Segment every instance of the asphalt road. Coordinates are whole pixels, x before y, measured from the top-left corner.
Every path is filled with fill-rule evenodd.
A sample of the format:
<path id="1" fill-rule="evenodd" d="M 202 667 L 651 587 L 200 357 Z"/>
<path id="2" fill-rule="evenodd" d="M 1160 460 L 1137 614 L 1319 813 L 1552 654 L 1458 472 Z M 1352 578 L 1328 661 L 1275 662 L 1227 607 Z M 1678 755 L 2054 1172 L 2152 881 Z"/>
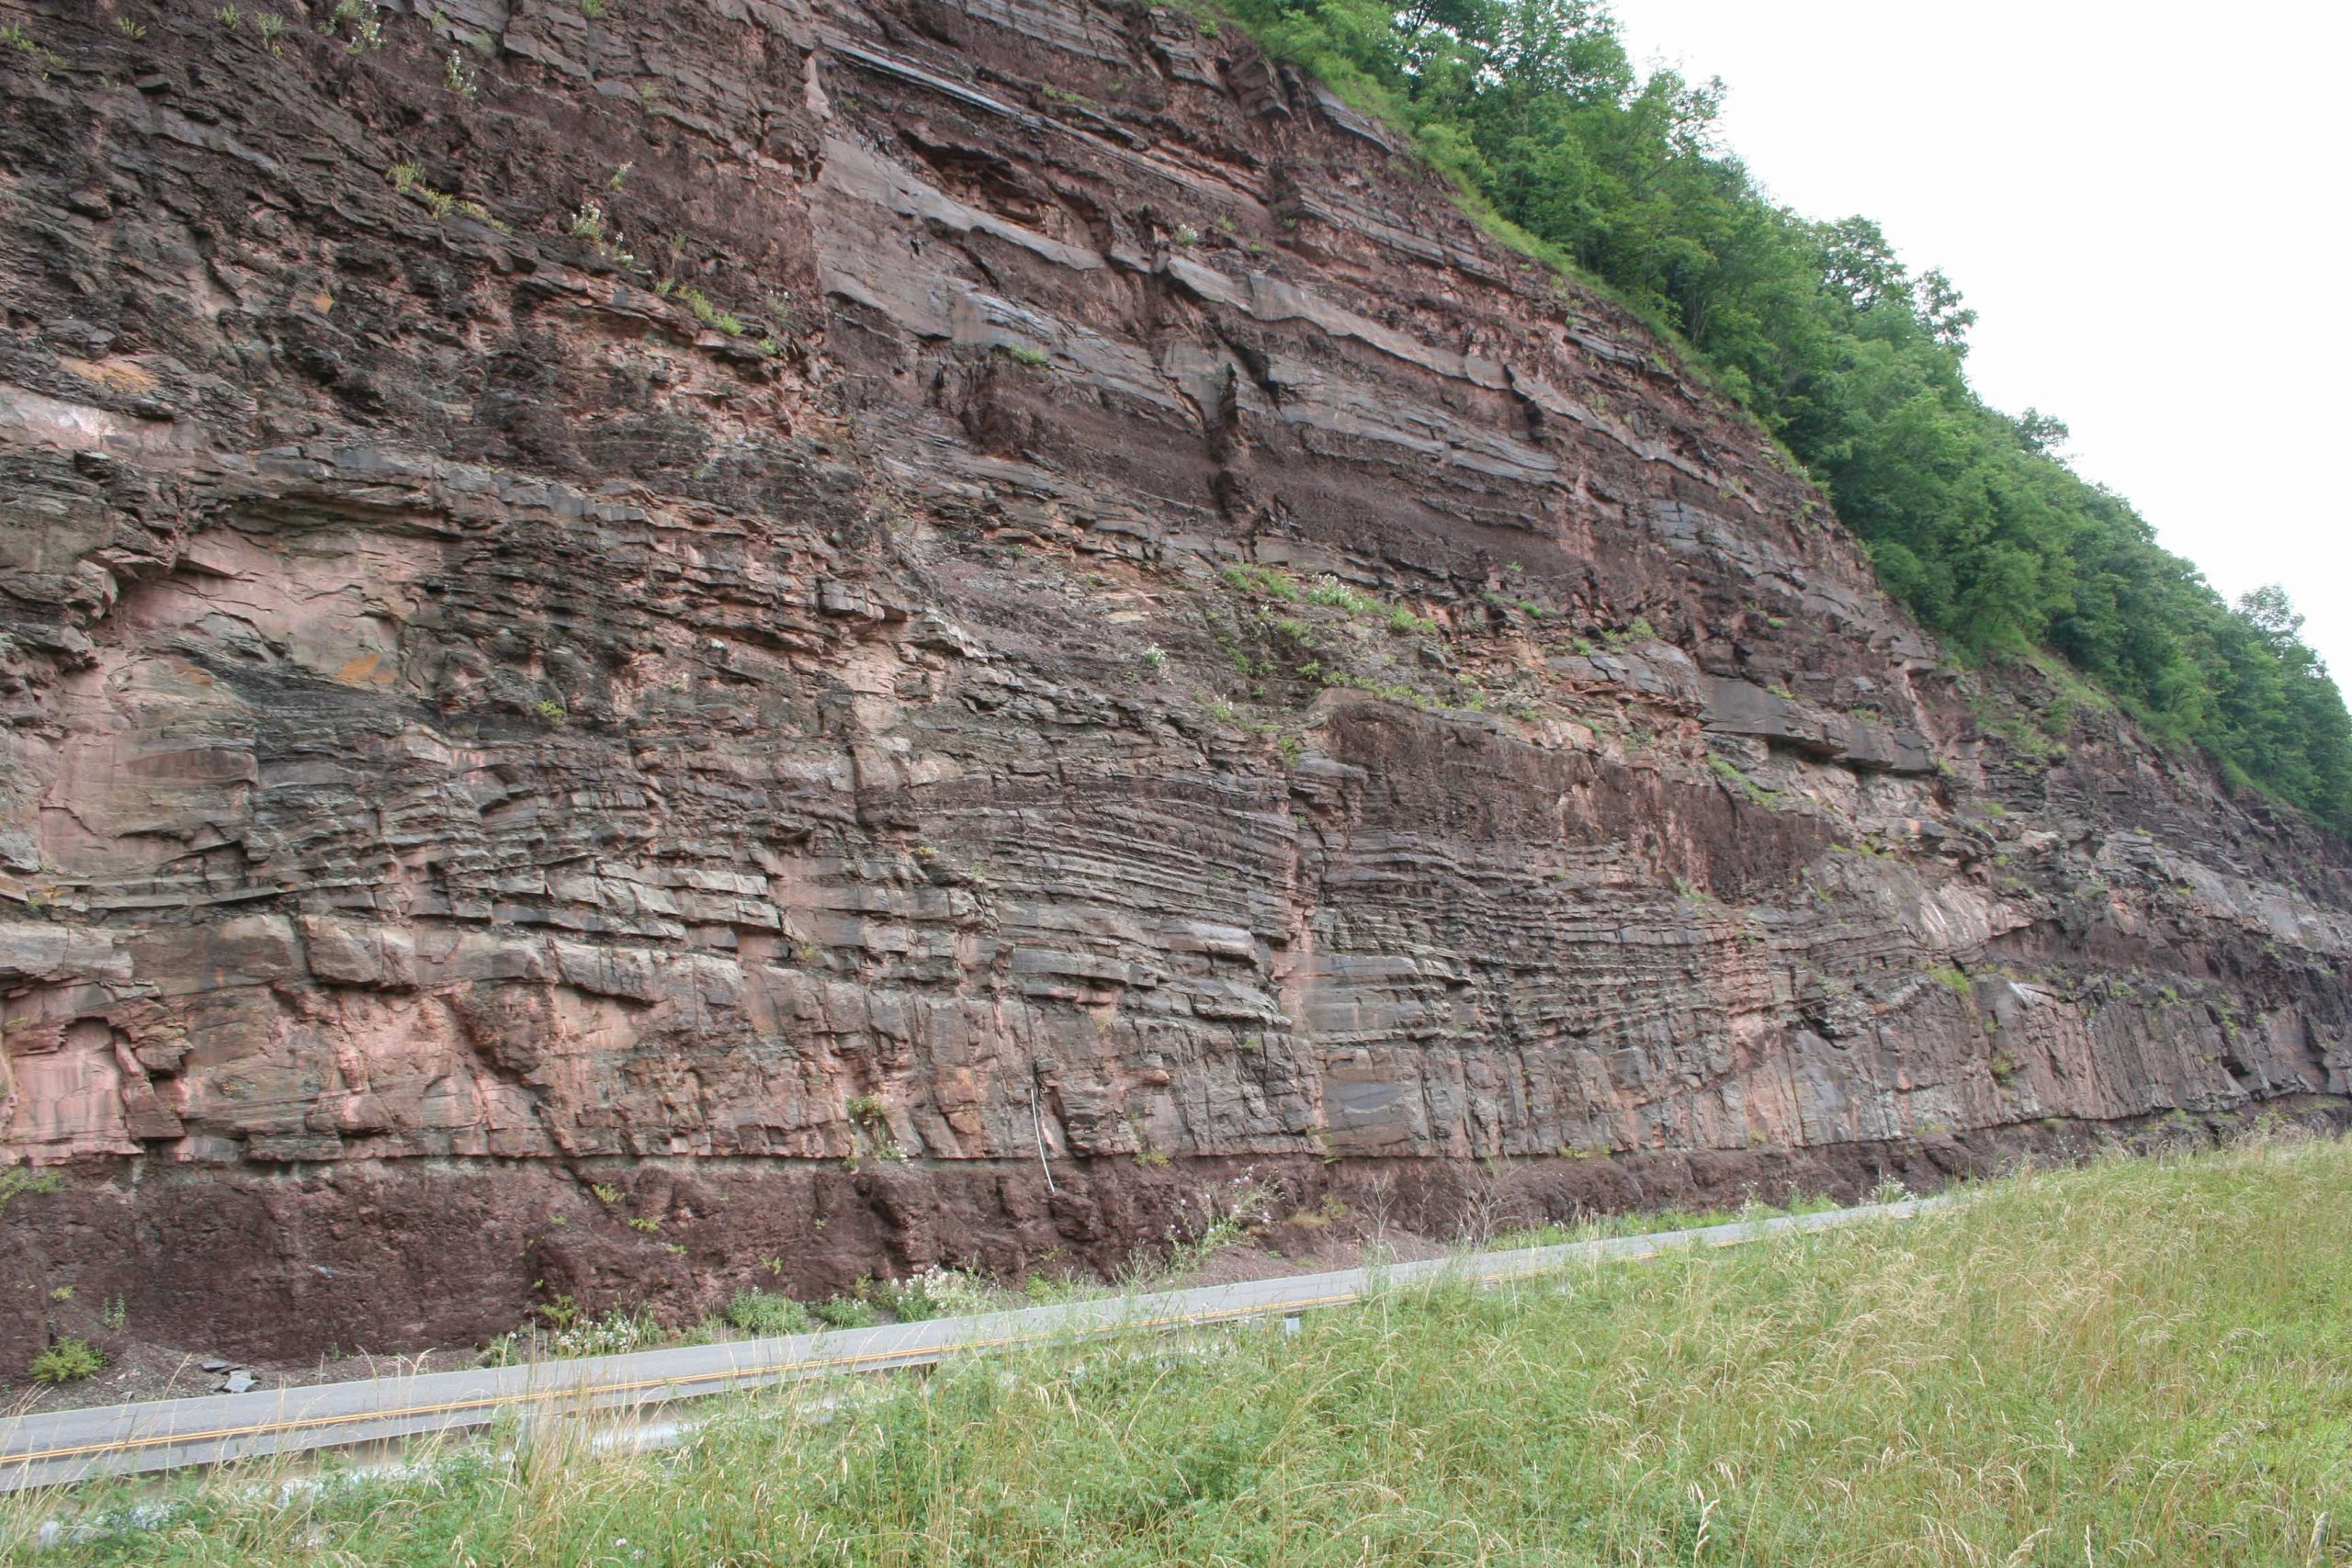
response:
<path id="1" fill-rule="evenodd" d="M 483 1426 L 501 1416 L 640 1410 L 671 1402 L 822 1375 L 927 1364 L 955 1354 L 1300 1313 L 1353 1303 L 1382 1290 L 1445 1280 L 1490 1284 L 1597 1261 L 1639 1259 L 1680 1247 L 1720 1246 L 1918 1213 L 1946 1200 L 1916 1200 L 1715 1226 L 1155 1293 L 1123 1295 L 979 1315 L 572 1359 L 42 1413 L 0 1420 L 0 1493 L 96 1477 L 213 1464 L 251 1456 L 360 1445 Z"/>

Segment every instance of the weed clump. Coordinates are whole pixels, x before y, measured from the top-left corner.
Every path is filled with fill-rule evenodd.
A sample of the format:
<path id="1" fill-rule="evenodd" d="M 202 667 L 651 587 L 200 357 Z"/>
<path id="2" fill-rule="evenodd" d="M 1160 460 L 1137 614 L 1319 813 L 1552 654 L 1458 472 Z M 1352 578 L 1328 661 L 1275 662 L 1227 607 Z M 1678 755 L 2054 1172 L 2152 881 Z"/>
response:
<path id="1" fill-rule="evenodd" d="M 817 1322 L 805 1305 L 789 1298 L 752 1288 L 738 1291 L 726 1306 L 724 1316 L 729 1324 L 743 1332 L 762 1337 L 777 1337 L 807 1333 L 814 1329 Z"/>
<path id="2" fill-rule="evenodd" d="M 868 1281 L 864 1292 L 872 1303 L 901 1323 L 947 1316 L 966 1315 L 994 1311 L 1000 1303 L 998 1292 L 976 1275 L 943 1265 L 936 1265 L 902 1279 Z"/>
<path id="3" fill-rule="evenodd" d="M 624 1353 L 660 1346 L 673 1337 L 650 1312 L 614 1309 L 599 1316 L 589 1316 L 570 1295 L 560 1295 L 536 1310 L 542 1322 L 519 1328 L 494 1340 L 481 1359 L 486 1365 L 510 1365 L 543 1359 L 567 1359 Z"/>
<path id="4" fill-rule="evenodd" d="M 831 1328 L 852 1328 L 871 1326 L 882 1321 L 880 1312 L 873 1303 L 858 1297 L 837 1295 L 827 1300 L 808 1304 L 808 1311 L 816 1321 Z"/>
<path id="5" fill-rule="evenodd" d="M 79 1338 L 64 1337 L 54 1341 L 33 1359 L 28 1371 L 36 1382 L 54 1385 L 85 1380 L 96 1374 L 107 1365 L 106 1356 L 96 1347 Z"/>

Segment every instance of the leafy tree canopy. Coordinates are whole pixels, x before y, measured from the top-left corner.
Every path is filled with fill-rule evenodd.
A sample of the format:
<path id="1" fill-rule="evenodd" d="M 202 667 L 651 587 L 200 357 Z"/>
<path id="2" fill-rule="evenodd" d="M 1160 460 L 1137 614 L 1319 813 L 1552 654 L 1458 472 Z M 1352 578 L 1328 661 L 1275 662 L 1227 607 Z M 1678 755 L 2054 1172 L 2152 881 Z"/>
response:
<path id="1" fill-rule="evenodd" d="M 2075 474 L 2060 456 L 2067 427 L 2036 410 L 2011 417 L 1984 404 L 1962 374 L 1973 313 L 1942 273 L 1911 274 L 1875 223 L 1860 217 L 1819 223 L 1772 203 L 1713 134 L 1724 85 L 1634 70 L 1605 6 L 1592 0 L 1228 0 L 1262 44 L 1414 132 L 1424 153 L 1469 194 L 1686 342 L 1702 368 L 1804 464 L 1868 548 L 1883 584 L 1966 658 L 2052 650 L 2116 697 L 2153 733 L 2205 747 L 2234 783 L 2257 784 L 2340 832 L 2352 833 L 2352 719 L 2282 592 L 2269 587 L 2231 606 L 2187 560 L 2165 551 L 2126 501 Z"/>

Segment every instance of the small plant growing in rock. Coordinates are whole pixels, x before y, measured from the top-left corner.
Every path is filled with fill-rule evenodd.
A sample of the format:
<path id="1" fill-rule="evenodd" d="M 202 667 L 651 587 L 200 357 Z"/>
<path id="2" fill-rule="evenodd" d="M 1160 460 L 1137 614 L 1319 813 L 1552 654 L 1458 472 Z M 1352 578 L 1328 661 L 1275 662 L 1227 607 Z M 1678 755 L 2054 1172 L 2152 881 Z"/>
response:
<path id="1" fill-rule="evenodd" d="M 743 336 L 747 330 L 746 325 L 740 317 L 717 306 L 699 289 L 689 286 L 682 286 L 676 288 L 676 295 L 684 301 L 699 321 L 730 336 Z"/>
<path id="2" fill-rule="evenodd" d="M 865 1094 L 854 1097 L 847 1102 L 846 1114 L 854 1125 L 861 1142 L 872 1144 L 870 1152 L 877 1157 L 903 1162 L 910 1157 L 897 1141 L 889 1126 L 886 1104 L 878 1094 Z M 853 1169 L 857 1156 L 851 1156 Z"/>
<path id="3" fill-rule="evenodd" d="M 385 42 L 382 23 L 377 15 L 373 0 L 338 0 L 322 30 L 329 36 L 334 36 L 345 23 L 352 24 L 353 32 L 348 47 L 353 53 L 381 48 Z"/>
<path id="4" fill-rule="evenodd" d="M 63 60 L 56 51 L 38 42 L 21 24 L 13 23 L 0 28 L 0 45 L 6 45 L 39 62 L 45 77 L 62 68 Z"/>
<path id="5" fill-rule="evenodd" d="M 580 8 L 583 17 L 591 20 L 602 19 L 606 13 L 607 8 L 606 0 L 580 0 Z"/>
<path id="6" fill-rule="evenodd" d="M 147 29 L 144 25 L 129 17 L 117 17 L 116 27 L 119 33 L 125 38 L 134 40 L 143 39 L 147 35 Z"/>
<path id="7" fill-rule="evenodd" d="M 568 711 L 561 703 L 553 699 L 545 699 L 537 705 L 537 714 L 551 726 L 560 728 L 568 716 Z"/>
<path id="8" fill-rule="evenodd" d="M 1189 247 L 1198 244 L 1201 235 L 1189 223 L 1180 223 L 1174 232 L 1172 238 L 1175 244 L 1182 247 Z"/>
<path id="9" fill-rule="evenodd" d="M 591 1190 L 599 1202 L 608 1207 L 616 1205 L 622 1201 L 623 1195 L 620 1190 L 604 1183 L 592 1184 Z"/>
<path id="10" fill-rule="evenodd" d="M 479 76 L 459 49 L 452 49 L 447 59 L 445 68 L 445 82 L 449 91 L 467 100 L 473 100 L 478 95 Z"/>
<path id="11" fill-rule="evenodd" d="M 1031 344 L 997 344 L 997 352 L 1018 364 L 1030 368 L 1043 368 L 1049 363 L 1049 355 L 1043 350 Z"/>
<path id="12" fill-rule="evenodd" d="M 4 1216 L 10 1202 L 19 1196 L 36 1196 L 54 1193 L 62 1188 L 62 1179 L 53 1171 L 36 1176 L 19 1167 L 0 1168 L 0 1216 Z"/>
<path id="13" fill-rule="evenodd" d="M 1251 563 L 1238 563 L 1224 568 L 1221 574 L 1228 585 L 1243 592 L 1289 601 L 1297 601 L 1301 596 L 1300 587 L 1288 572 L 1278 567 L 1263 566 Z"/>
<path id="14" fill-rule="evenodd" d="M 425 184 L 425 167 L 420 163 L 396 163 L 383 173 L 383 178 L 393 182 L 393 189 L 401 195 L 412 195 L 432 209 L 435 219 L 446 219 L 458 203 L 454 196 Z M 473 202 L 468 202 L 468 207 L 479 207 Z"/>
<path id="15" fill-rule="evenodd" d="M 220 7 L 215 13 L 216 19 L 225 28 L 233 30 L 239 24 L 241 17 L 239 8 L 232 4 Z"/>
<path id="16" fill-rule="evenodd" d="M 37 1382 L 55 1385 L 80 1381 L 95 1375 L 106 1366 L 106 1357 L 96 1348 L 79 1338 L 66 1337 L 54 1342 L 34 1358 L 28 1368 L 29 1375 Z"/>
<path id="17" fill-rule="evenodd" d="M 127 1325 L 127 1301 L 121 1294 L 117 1294 L 104 1302 L 100 1314 L 102 1324 L 110 1333 L 122 1333 Z"/>
<path id="18" fill-rule="evenodd" d="M 648 1216 L 638 1216 L 628 1219 L 626 1223 L 629 1227 L 643 1234 L 655 1234 L 660 1230 L 662 1223 L 659 1218 Z"/>
<path id="19" fill-rule="evenodd" d="M 1351 615 L 1374 615 L 1381 608 L 1377 600 L 1349 586 L 1329 573 L 1317 578 L 1306 592 L 1306 601 L 1314 604 L 1342 609 Z"/>
<path id="20" fill-rule="evenodd" d="M 622 267 L 635 266 L 636 259 L 627 247 L 623 237 L 617 231 L 607 232 L 605 214 L 599 203 L 586 202 L 575 210 L 569 222 L 570 232 L 591 243 L 604 258 Z"/>

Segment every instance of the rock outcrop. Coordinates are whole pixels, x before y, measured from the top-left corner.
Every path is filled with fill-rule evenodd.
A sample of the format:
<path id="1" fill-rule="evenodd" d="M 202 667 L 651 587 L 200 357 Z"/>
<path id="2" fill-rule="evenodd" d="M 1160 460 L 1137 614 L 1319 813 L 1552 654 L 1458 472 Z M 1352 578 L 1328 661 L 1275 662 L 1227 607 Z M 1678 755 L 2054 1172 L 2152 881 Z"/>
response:
<path id="1" fill-rule="evenodd" d="M 1185 11 L 1100 0 L 471 0 L 262 9 L 0 2 L 0 1156 L 67 1177 L 0 1214 L 0 1371 L 14 1372 L 58 1313 L 119 1298 L 132 1333 L 251 1355 L 466 1340 L 512 1325 L 549 1293 L 691 1308 L 768 1266 L 806 1290 L 943 1259 L 1016 1270 L 1061 1255 L 1101 1265 L 1179 1223 L 1187 1193 L 1249 1170 L 1308 1194 L 1390 1191 L 1406 1220 L 1451 1226 L 1467 1203 L 1534 1213 L 1958 1169 L 2096 1126 L 2334 1101 L 2352 1063 L 2352 864 L 2343 846 L 2147 740 L 2057 675 L 1959 673 L 1879 590 L 1815 491 L 1634 321 L 1489 240 L 1375 123 Z"/>

